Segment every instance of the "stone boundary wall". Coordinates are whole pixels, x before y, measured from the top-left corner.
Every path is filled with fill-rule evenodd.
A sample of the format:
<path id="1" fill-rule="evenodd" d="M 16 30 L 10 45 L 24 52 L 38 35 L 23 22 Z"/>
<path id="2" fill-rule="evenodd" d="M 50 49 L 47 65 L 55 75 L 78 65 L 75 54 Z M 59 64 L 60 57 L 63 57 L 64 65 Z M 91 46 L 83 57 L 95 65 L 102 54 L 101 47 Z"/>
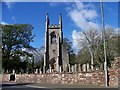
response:
<path id="1" fill-rule="evenodd" d="M 112 86 L 120 86 L 118 85 L 119 83 L 119 79 L 120 75 L 119 71 L 120 73 L 120 62 L 119 64 L 120 60 L 120 57 L 114 59 L 116 60 L 112 62 L 112 65 L 110 69 L 109 70 L 109 85 Z"/>
<path id="2" fill-rule="evenodd" d="M 61 84 L 70 84 L 74 83 L 83 84 L 90 84 L 103 86 L 105 82 L 104 72 L 96 72 L 92 73 L 93 72 L 89 73 L 82 73 L 66 74 L 53 74 L 55 73 L 51 74 L 16 74 L 16 82 L 19 83 L 46 83 Z M 9 81 L 9 76 L 8 74 L 4 74 L 3 77 L 3 81 Z"/>
<path id="3" fill-rule="evenodd" d="M 60 84 L 74 84 L 72 83 L 76 84 L 75 83 L 82 85 L 83 84 L 88 85 L 92 85 L 105 86 L 105 75 L 104 71 L 102 71 L 96 70 L 98 71 L 90 72 L 82 72 L 70 74 L 71 73 L 65 73 L 67 74 L 63 73 L 55 74 L 56 73 L 46 74 L 17 74 L 15 75 L 16 79 L 15 82 L 20 83 L 45 83 Z M 109 78 L 109 86 L 111 86 L 118 87 L 118 83 L 119 69 L 119 61 L 118 59 L 114 61 L 112 65 L 112 68 L 109 69 L 109 74 L 108 72 Z M 3 78 L 2 76 L 3 81 L 9 81 L 9 76 L 11 75 L 7 74 L 3 74 Z"/>
<path id="4" fill-rule="evenodd" d="M 2 74 L 2 81 L 9 81 L 10 77 L 9 79 L 10 74 Z"/>
<path id="5" fill-rule="evenodd" d="M 37 74 L 31 75 L 26 74 L 19 76 L 21 75 L 16 75 L 16 81 L 23 82 L 25 82 L 29 83 L 27 82 L 31 83 L 29 82 L 34 83 L 42 83 L 44 82 L 56 84 L 70 84 L 74 83 L 85 84 L 89 84 L 100 85 L 104 85 L 105 80 L 104 82 L 104 80 L 105 76 L 104 78 L 104 73 L 102 72 L 97 72 L 95 73 L 85 73 L 71 74 L 47 74 L 41 75 Z"/>

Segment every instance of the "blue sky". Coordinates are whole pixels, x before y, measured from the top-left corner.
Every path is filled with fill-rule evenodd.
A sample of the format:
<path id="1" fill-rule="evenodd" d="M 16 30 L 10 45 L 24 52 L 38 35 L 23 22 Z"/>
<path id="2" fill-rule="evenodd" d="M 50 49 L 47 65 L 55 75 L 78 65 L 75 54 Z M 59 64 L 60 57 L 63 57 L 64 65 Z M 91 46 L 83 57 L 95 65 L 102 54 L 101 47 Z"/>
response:
<path id="1" fill-rule="evenodd" d="M 5 3 L 6 2 L 2 3 L 2 24 L 24 24 L 30 24 L 34 27 L 33 32 L 33 33 L 36 37 L 35 36 L 34 42 L 31 43 L 32 46 L 36 48 L 39 48 L 44 45 L 44 41 L 45 25 L 45 16 L 47 12 L 48 12 L 50 20 L 50 24 L 58 24 L 59 16 L 60 13 L 62 13 L 63 23 L 63 35 L 71 40 L 76 48 L 77 48 L 76 42 L 73 40 L 77 32 L 78 33 L 84 29 L 89 29 L 90 27 L 97 28 L 97 29 L 101 28 L 101 18 L 100 3 L 96 2 L 92 3 L 92 2 L 87 3 L 82 2 L 78 3 L 66 3 L 64 2 L 58 3 L 52 2 L 54 3 L 46 2 L 19 2 Z M 118 4 L 114 2 L 115 3 L 108 2 L 106 2 L 102 5 L 104 5 L 105 23 L 106 26 L 110 26 L 116 28 L 117 30 L 118 26 Z"/>

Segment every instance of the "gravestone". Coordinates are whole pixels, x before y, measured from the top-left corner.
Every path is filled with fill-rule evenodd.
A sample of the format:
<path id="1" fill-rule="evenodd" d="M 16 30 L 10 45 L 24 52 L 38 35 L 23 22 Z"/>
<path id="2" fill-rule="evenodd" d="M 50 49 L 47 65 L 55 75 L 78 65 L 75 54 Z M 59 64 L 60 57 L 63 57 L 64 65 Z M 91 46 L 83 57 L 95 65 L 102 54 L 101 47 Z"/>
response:
<path id="1" fill-rule="evenodd" d="M 72 64 L 72 68 L 71 66 L 72 69 L 72 72 L 74 72 L 74 66 Z"/>
<path id="2" fill-rule="evenodd" d="M 75 63 L 74 68 L 74 72 L 77 72 L 77 65 Z"/>
<path id="3" fill-rule="evenodd" d="M 52 73 L 52 69 L 50 65 L 49 68 L 50 73 Z"/>
<path id="4" fill-rule="evenodd" d="M 42 71 L 40 67 L 39 69 L 39 73 L 42 74 Z"/>
<path id="5" fill-rule="evenodd" d="M 12 74 L 15 74 L 15 70 L 13 68 Z"/>
<path id="6" fill-rule="evenodd" d="M 81 64 L 79 62 L 78 67 L 78 71 L 81 72 Z"/>
<path id="7" fill-rule="evenodd" d="M 69 63 L 68 66 L 69 70 L 68 68 L 70 74 L 71 71 L 71 68 Z"/>
<path id="8" fill-rule="evenodd" d="M 35 69 L 35 74 L 38 74 L 38 69 Z"/>
<path id="9" fill-rule="evenodd" d="M 83 64 L 83 71 L 86 72 L 86 64 Z"/>
<path id="10" fill-rule="evenodd" d="M 89 73 L 90 70 L 89 63 L 87 63 L 87 70 Z"/>

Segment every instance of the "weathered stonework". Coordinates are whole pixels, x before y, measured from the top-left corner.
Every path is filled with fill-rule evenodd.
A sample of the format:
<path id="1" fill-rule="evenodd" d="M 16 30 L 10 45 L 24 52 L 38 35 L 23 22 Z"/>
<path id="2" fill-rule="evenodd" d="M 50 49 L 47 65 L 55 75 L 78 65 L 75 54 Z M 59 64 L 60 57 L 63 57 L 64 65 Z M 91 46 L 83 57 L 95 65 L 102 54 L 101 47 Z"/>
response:
<path id="1" fill-rule="evenodd" d="M 110 77 L 109 81 L 109 85 L 112 86 L 120 86 L 118 84 L 120 75 L 119 71 L 120 73 L 120 66 L 119 61 L 120 63 L 120 57 L 115 58 L 115 61 L 113 62 L 111 67 L 113 68 L 110 68 L 109 73 L 109 79 Z"/>
<path id="2" fill-rule="evenodd" d="M 20 83 L 45 83 L 60 84 L 76 84 L 74 83 L 78 84 L 82 85 L 82 84 L 86 85 L 90 85 L 105 86 L 105 75 L 104 71 L 102 71 L 96 70 L 98 71 L 87 72 L 71 73 L 53 73 L 49 74 L 51 73 L 47 74 L 48 73 L 44 74 L 17 74 L 15 75 L 16 79 L 15 82 Z M 112 67 L 109 70 L 109 86 L 114 87 L 118 87 L 118 76 L 120 75 L 118 71 L 119 71 L 119 58 L 118 58 L 112 63 Z M 3 78 L 2 76 L 3 81 L 9 81 L 9 76 L 11 75 L 7 74 L 3 74 Z"/>
<path id="3" fill-rule="evenodd" d="M 59 24 L 57 25 L 50 25 L 50 23 L 49 18 L 47 13 L 46 18 L 46 24 L 45 39 L 45 46 L 44 61 L 44 67 L 43 69 L 45 74 L 48 70 L 48 68 L 49 70 L 51 66 L 51 69 L 55 72 L 60 72 L 59 68 L 60 70 L 60 66 L 62 69 L 61 69 L 62 71 L 66 71 L 67 69 L 67 67 L 69 63 L 69 56 L 65 46 L 63 44 L 63 38 L 62 23 L 62 16 L 60 13 Z"/>

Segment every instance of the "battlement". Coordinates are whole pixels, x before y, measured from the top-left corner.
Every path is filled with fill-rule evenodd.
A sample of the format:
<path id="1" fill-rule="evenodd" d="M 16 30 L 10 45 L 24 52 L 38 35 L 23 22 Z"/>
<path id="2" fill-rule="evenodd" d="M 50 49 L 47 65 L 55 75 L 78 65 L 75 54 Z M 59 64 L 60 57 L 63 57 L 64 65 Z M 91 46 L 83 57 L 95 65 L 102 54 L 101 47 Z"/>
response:
<path id="1" fill-rule="evenodd" d="M 60 28 L 60 25 L 53 24 L 55 25 L 51 24 L 53 25 L 49 25 L 49 28 L 56 29 L 56 28 Z"/>

